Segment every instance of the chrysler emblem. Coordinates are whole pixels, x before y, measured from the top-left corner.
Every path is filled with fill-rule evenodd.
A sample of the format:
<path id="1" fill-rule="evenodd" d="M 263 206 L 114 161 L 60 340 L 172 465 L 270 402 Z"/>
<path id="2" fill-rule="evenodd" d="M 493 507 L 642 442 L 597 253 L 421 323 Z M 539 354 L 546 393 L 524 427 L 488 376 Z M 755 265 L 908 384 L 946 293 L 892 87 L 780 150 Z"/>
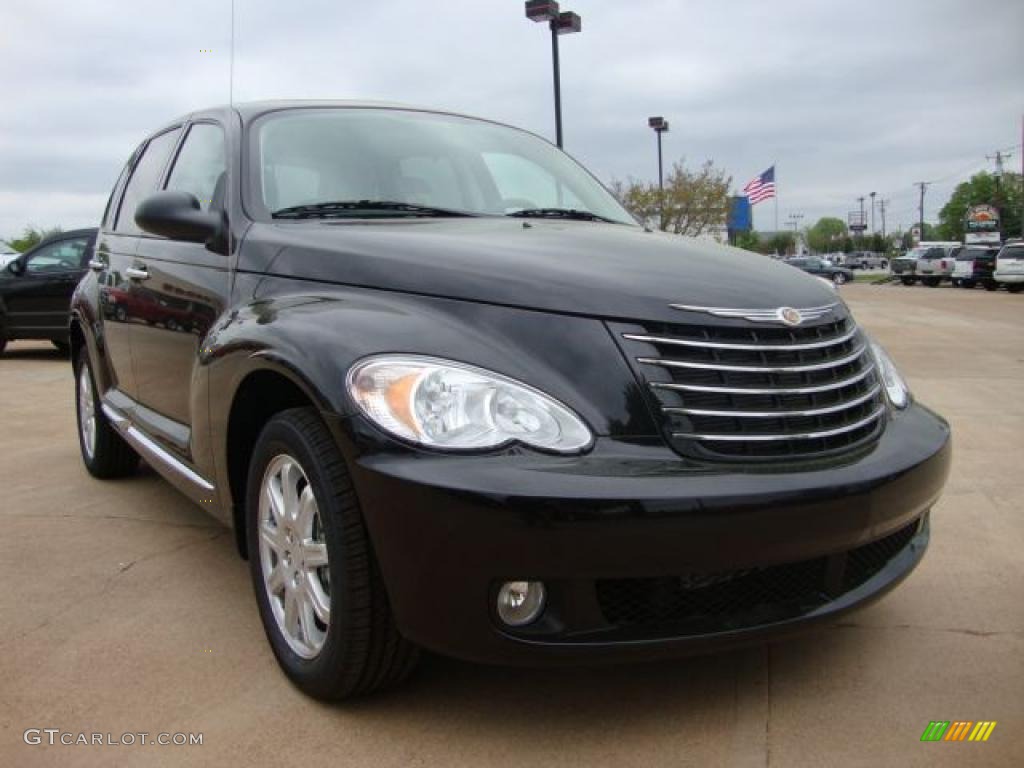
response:
<path id="1" fill-rule="evenodd" d="M 780 321 L 789 326 L 795 326 L 800 324 L 803 320 L 803 316 L 799 310 L 789 307 L 782 307 L 777 310 L 777 316 Z"/>

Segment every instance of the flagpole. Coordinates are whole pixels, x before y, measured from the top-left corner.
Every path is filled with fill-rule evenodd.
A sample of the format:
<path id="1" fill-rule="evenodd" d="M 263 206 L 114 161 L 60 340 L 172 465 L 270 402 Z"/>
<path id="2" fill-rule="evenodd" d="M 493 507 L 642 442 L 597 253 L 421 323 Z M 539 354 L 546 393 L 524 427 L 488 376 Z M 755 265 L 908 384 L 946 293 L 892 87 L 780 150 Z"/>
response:
<path id="1" fill-rule="evenodd" d="M 774 204 L 775 224 L 775 232 L 778 233 L 778 187 L 778 178 L 776 164 L 774 160 L 772 165 L 775 188 Z"/>

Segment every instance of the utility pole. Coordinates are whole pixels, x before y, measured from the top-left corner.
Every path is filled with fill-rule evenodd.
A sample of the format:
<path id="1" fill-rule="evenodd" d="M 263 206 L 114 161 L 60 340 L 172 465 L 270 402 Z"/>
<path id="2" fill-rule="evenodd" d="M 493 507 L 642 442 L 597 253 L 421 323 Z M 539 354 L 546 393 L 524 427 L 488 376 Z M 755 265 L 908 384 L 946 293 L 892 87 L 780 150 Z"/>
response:
<path id="1" fill-rule="evenodd" d="M 869 195 L 871 203 L 871 231 L 873 235 L 875 232 L 875 202 L 876 192 L 870 192 Z"/>
<path id="2" fill-rule="evenodd" d="M 932 182 L 916 182 L 915 185 L 919 186 L 920 190 L 919 213 L 919 217 L 920 237 L 922 241 L 925 239 L 924 202 L 925 193 L 926 189 Z"/>
<path id="3" fill-rule="evenodd" d="M 986 159 L 994 160 L 995 164 L 995 196 L 998 203 L 1001 199 L 1001 180 L 1004 170 L 1003 161 L 1011 156 L 1012 153 L 1004 153 L 1000 150 L 997 150 L 994 155 L 986 155 Z"/>
<path id="4" fill-rule="evenodd" d="M 880 214 L 881 222 L 881 234 L 884 240 L 886 234 L 886 216 L 885 214 L 887 201 L 883 199 L 879 201 Z"/>

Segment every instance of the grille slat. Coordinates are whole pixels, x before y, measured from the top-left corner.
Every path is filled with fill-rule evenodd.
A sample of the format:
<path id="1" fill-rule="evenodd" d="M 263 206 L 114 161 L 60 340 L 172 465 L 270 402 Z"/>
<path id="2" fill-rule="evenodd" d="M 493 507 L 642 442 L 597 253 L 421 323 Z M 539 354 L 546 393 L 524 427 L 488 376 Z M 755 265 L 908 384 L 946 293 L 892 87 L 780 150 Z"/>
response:
<path id="1" fill-rule="evenodd" d="M 878 434 L 886 412 L 884 396 L 867 341 L 850 317 L 833 317 L 793 328 L 771 327 L 766 322 L 726 320 L 720 325 L 663 323 L 612 327 L 647 385 L 650 398 L 662 417 L 663 427 L 679 452 L 704 458 L 781 458 L 811 456 L 855 448 Z"/>

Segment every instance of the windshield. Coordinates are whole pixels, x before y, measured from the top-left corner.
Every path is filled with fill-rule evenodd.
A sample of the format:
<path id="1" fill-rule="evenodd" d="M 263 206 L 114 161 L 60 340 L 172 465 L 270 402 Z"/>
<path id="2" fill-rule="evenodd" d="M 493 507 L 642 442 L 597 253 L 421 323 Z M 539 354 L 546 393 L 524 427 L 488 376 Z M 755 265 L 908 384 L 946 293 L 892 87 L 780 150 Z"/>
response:
<path id="1" fill-rule="evenodd" d="M 636 223 L 624 208 L 581 166 L 558 149 L 530 133 L 487 122 L 448 115 L 388 109 L 332 108 L 295 110 L 273 113 L 258 120 L 254 147 L 260 171 L 257 193 L 268 213 L 327 203 L 388 202 L 387 208 L 333 207 L 323 214 L 338 217 L 415 215 L 416 211 L 396 208 L 393 203 L 480 215 L 505 215 L 534 211 L 541 215 L 556 209 L 593 215 L 619 223 Z"/>

